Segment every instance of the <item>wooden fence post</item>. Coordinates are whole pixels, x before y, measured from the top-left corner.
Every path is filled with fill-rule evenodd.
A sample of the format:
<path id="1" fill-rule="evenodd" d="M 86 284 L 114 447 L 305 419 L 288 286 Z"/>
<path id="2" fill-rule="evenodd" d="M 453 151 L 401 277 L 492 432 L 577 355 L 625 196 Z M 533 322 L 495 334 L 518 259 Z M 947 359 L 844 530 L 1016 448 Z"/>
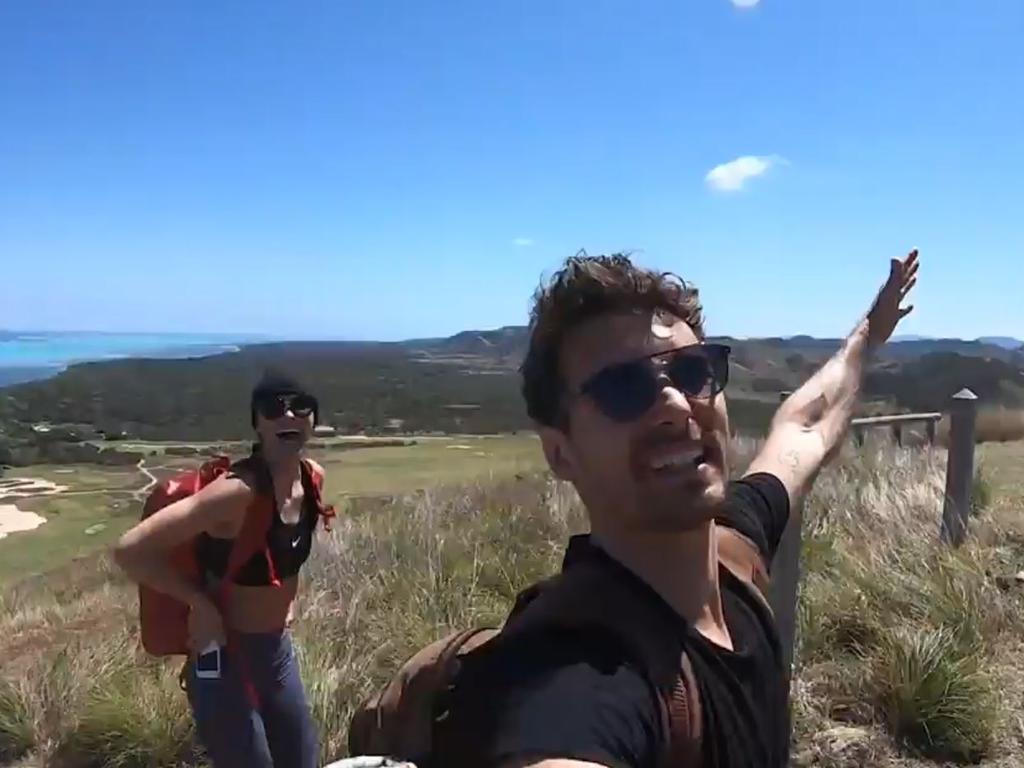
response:
<path id="1" fill-rule="evenodd" d="M 853 430 L 853 435 L 857 446 L 861 448 L 864 444 L 864 430 L 860 426 L 854 425 Z"/>
<path id="2" fill-rule="evenodd" d="M 974 470 L 975 428 L 977 409 L 977 396 L 969 389 L 965 388 L 953 396 L 950 409 L 950 428 L 945 497 L 940 535 L 942 541 L 955 547 L 959 546 L 965 538 L 971 502 L 971 495 Z"/>
<path id="3" fill-rule="evenodd" d="M 791 510 L 790 519 L 784 531 L 771 566 L 772 576 L 769 585 L 769 602 L 773 610 L 780 637 L 783 656 L 783 662 L 787 678 L 787 687 L 792 670 L 796 630 L 796 614 L 800 573 L 800 558 L 802 539 L 802 531 L 800 523 L 802 519 L 801 510 Z M 779 399 L 784 401 L 790 393 L 782 393 Z"/>
<path id="4" fill-rule="evenodd" d="M 892 425 L 892 430 L 893 438 L 895 442 L 898 446 L 902 447 L 903 443 L 902 438 L 902 425 L 897 422 Z"/>

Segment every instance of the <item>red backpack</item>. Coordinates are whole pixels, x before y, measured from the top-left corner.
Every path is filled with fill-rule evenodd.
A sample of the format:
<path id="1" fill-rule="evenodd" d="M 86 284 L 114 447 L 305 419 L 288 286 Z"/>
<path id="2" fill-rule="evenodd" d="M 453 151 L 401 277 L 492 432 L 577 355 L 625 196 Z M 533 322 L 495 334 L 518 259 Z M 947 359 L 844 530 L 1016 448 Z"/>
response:
<path id="1" fill-rule="evenodd" d="M 188 655 L 188 606 L 174 598 L 144 585 L 138 585 L 141 642 L 144 649 L 154 656 Z M 241 529 L 232 546 L 225 575 L 218 591 L 213 597 L 220 606 L 224 606 L 236 572 L 253 556 L 262 551 L 268 559 L 272 576 L 275 570 L 265 539 L 276 511 L 272 494 L 258 493 L 249 506 Z M 243 463 L 259 461 L 254 457 L 235 464 L 227 456 L 216 456 L 196 469 L 184 472 L 158 483 L 145 501 L 141 519 L 146 519 L 173 503 L 194 494 Z M 172 568 L 193 583 L 200 584 L 202 575 L 196 552 L 196 538 L 194 537 L 173 548 L 168 555 Z M 309 459 L 302 459 L 304 486 L 313 493 L 314 504 L 328 531 L 334 508 L 322 504 L 323 471 Z M 261 472 L 266 473 L 265 466 L 255 468 Z M 275 587 L 280 583 L 274 578 Z"/>
<path id="2" fill-rule="evenodd" d="M 536 629 L 557 627 L 600 633 L 615 639 L 658 691 L 663 726 L 669 737 L 659 763 L 662 768 L 692 768 L 702 765 L 703 722 L 699 691 L 687 653 L 679 655 L 674 640 L 661 619 L 636 602 L 634 594 L 605 569 L 582 562 L 522 591 L 502 628 L 479 627 L 456 631 L 424 647 L 402 665 L 395 676 L 371 698 L 357 707 L 350 722 L 348 744 L 351 755 L 381 755 L 413 762 L 418 765 L 431 765 L 436 722 L 444 713 L 439 703 L 456 680 L 461 661 L 468 654 L 484 652 L 493 643 L 512 641 Z M 749 539 L 731 528 L 717 526 L 716 539 L 720 563 L 747 586 L 770 611 L 767 601 L 768 574 L 759 551 Z"/>

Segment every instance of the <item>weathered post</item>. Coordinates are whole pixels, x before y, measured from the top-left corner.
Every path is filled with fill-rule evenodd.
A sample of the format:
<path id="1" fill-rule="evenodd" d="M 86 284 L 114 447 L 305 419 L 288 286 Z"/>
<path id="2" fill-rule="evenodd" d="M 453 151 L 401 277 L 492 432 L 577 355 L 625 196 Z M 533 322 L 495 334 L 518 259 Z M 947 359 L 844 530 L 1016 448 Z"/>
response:
<path id="1" fill-rule="evenodd" d="M 926 433 L 929 445 L 934 445 L 936 437 L 936 420 L 928 420 L 926 423 Z"/>
<path id="2" fill-rule="evenodd" d="M 902 425 L 898 422 L 894 422 L 891 427 L 892 432 L 894 441 L 898 446 L 902 447 L 903 443 L 902 438 Z"/>
<path id="3" fill-rule="evenodd" d="M 771 567 L 772 573 L 768 597 L 774 613 L 781 641 L 784 667 L 788 676 L 791 672 L 793 663 L 796 626 L 796 613 L 800 572 L 800 556 L 802 540 L 801 521 L 801 510 L 791 510 L 790 519 L 781 539 Z M 779 400 L 784 401 L 790 393 L 782 392 Z"/>
<path id="4" fill-rule="evenodd" d="M 971 502 L 971 494 L 974 469 L 975 427 L 977 408 L 977 396 L 969 389 L 965 388 L 953 396 L 950 408 L 950 429 L 945 496 L 940 534 L 942 541 L 955 547 L 959 546 L 965 538 Z"/>

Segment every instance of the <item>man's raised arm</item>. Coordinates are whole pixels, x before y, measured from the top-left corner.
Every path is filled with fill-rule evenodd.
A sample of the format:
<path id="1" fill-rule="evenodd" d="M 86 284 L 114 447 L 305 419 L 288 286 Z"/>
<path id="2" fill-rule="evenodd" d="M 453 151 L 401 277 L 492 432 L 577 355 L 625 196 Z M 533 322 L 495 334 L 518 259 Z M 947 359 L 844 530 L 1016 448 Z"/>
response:
<path id="1" fill-rule="evenodd" d="M 745 473 L 768 472 L 777 476 L 786 488 L 794 512 L 821 468 L 839 448 L 851 421 L 860 393 L 865 369 L 870 355 L 887 341 L 898 324 L 914 307 L 901 308 L 901 304 L 916 282 L 918 255 L 916 248 L 903 260 L 892 259 L 890 274 L 869 311 L 843 343 L 839 351 L 781 405 L 774 417 L 766 442 Z"/>

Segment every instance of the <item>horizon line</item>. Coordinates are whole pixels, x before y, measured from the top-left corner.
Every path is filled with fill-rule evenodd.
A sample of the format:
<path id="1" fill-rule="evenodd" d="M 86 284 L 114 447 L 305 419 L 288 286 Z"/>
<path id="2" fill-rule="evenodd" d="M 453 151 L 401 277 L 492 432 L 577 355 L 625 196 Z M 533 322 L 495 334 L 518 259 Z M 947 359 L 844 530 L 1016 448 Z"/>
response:
<path id="1" fill-rule="evenodd" d="M 490 333 L 510 328 L 520 329 L 527 328 L 525 324 L 506 325 L 487 328 L 469 328 L 447 334 L 415 336 L 398 339 L 382 339 L 334 335 L 316 336 L 296 336 L 256 332 L 192 331 L 166 331 L 146 330 L 142 331 L 75 329 L 26 329 L 0 326 L 0 334 L 27 336 L 66 335 L 129 336 L 206 337 L 220 337 L 235 343 L 341 342 L 360 343 L 380 343 L 384 344 L 445 339 L 468 333 Z M 920 341 L 952 341 L 977 342 L 987 339 L 1000 339 L 1024 342 L 1016 336 L 1010 334 L 992 333 L 971 338 L 956 336 L 938 336 L 922 334 L 901 334 L 891 337 L 888 343 L 902 343 Z M 808 338 L 819 341 L 840 341 L 844 336 L 817 336 L 809 333 L 748 335 L 725 333 L 713 333 L 708 338 L 730 338 L 741 340 Z M 244 342 L 244 337 L 250 337 L 251 342 Z"/>

